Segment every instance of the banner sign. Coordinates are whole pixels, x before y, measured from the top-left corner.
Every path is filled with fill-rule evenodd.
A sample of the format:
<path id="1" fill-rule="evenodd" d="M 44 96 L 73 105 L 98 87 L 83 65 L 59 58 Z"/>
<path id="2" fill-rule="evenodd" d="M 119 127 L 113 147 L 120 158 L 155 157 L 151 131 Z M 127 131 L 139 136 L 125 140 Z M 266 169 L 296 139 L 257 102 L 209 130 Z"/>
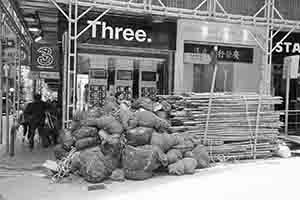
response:
<path id="1" fill-rule="evenodd" d="M 277 64 L 283 64 L 284 62 L 284 58 L 288 56 L 296 55 L 300 55 L 300 33 L 292 33 L 288 35 L 285 39 L 285 40 L 280 43 L 279 42 L 285 37 L 288 32 L 280 32 L 274 36 L 273 41 L 273 46 L 274 50 L 272 53 L 272 63 Z"/>
<path id="2" fill-rule="evenodd" d="M 59 59 L 59 50 L 58 46 L 49 44 L 34 44 L 32 47 L 32 70 L 35 71 L 58 71 Z"/>
<path id="3" fill-rule="evenodd" d="M 253 48 L 238 47 L 226 46 L 218 45 L 217 57 L 218 61 L 230 62 L 247 63 L 253 63 L 254 52 Z M 209 55 L 213 50 L 214 49 L 214 45 L 192 44 L 184 44 L 184 62 L 186 63 L 201 64 L 205 64 L 210 61 L 209 60 L 208 56 L 204 55 Z"/>
<path id="4" fill-rule="evenodd" d="M 80 43 L 84 43 L 106 45 L 123 46 L 143 48 L 163 49 L 167 49 L 176 50 L 176 31 L 177 33 L 176 23 L 171 22 L 153 23 L 151 18 L 142 18 L 138 19 L 134 18 L 121 17 L 105 15 L 97 22 L 90 27 L 79 39 Z M 78 26 L 79 32 L 92 23 L 93 19 L 98 16 L 90 16 L 81 19 Z M 65 24 L 65 28 L 67 28 L 67 24 Z"/>

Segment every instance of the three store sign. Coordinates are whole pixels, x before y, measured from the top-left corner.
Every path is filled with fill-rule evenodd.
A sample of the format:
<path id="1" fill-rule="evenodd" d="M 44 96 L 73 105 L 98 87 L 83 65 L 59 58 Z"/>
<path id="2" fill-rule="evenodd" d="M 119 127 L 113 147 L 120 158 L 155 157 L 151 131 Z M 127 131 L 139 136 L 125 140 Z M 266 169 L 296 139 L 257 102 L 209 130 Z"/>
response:
<path id="1" fill-rule="evenodd" d="M 32 70 L 35 71 L 58 71 L 58 57 L 59 55 L 58 48 L 56 45 L 44 44 L 37 44 L 32 47 Z"/>
<path id="2" fill-rule="evenodd" d="M 218 46 L 218 48 L 217 53 L 216 51 L 218 61 L 238 62 L 241 63 L 253 63 L 254 49 L 252 48 L 239 47 L 225 46 Z M 210 60 L 210 52 L 213 51 L 214 46 L 212 45 L 196 44 L 185 44 L 184 47 L 184 62 L 186 63 L 201 64 L 209 64 Z"/>

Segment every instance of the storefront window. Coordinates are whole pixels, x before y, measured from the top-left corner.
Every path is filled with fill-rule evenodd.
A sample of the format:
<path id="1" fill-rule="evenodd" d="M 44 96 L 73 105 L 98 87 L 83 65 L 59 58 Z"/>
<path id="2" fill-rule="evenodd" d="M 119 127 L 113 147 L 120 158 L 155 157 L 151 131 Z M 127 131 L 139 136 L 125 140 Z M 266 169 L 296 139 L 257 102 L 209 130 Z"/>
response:
<path id="1" fill-rule="evenodd" d="M 81 54 L 79 57 L 79 79 L 77 88 L 82 88 L 77 94 L 82 97 L 79 100 L 82 107 L 87 98 L 91 106 L 102 106 L 106 97 L 114 95 L 118 92 L 123 93 L 126 99 L 130 100 L 141 97 L 152 97 L 158 94 L 163 94 L 166 89 L 167 78 L 166 67 L 167 59 L 151 58 L 128 56 L 102 55 Z M 89 87 L 89 92 L 88 97 L 84 96 L 88 93 L 82 90 L 88 89 L 85 86 L 87 83 Z"/>

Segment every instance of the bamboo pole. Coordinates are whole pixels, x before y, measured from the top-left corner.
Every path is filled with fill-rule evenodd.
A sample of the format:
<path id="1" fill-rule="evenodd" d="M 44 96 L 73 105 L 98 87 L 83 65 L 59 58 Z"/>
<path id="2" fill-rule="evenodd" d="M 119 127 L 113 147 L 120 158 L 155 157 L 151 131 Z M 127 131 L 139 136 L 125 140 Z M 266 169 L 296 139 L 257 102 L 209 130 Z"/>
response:
<path id="1" fill-rule="evenodd" d="M 216 60 L 213 61 L 214 68 L 213 77 L 211 85 L 210 94 L 208 109 L 208 114 L 207 114 L 205 130 L 204 138 L 204 142 L 206 142 L 208 129 L 208 126 L 210 118 L 211 109 L 212 103 L 212 99 L 214 91 L 216 76 L 218 68 L 218 66 L 216 62 Z M 215 54 L 217 50 L 215 46 L 214 53 Z M 212 59 L 216 59 L 214 58 L 212 57 Z M 217 55 L 215 55 L 213 55 L 215 56 Z"/>
<path id="2" fill-rule="evenodd" d="M 286 95 L 285 110 L 285 135 L 288 135 L 288 128 L 289 112 L 289 101 L 290 85 L 290 69 L 289 65 L 287 65 L 286 74 Z"/>

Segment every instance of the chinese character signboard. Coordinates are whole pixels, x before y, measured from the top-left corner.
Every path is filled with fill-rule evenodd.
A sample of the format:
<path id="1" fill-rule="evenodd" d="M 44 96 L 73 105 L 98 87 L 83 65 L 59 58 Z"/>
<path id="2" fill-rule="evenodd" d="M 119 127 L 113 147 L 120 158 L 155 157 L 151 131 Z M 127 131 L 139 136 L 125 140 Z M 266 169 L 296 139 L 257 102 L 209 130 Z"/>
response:
<path id="1" fill-rule="evenodd" d="M 218 45 L 217 57 L 218 61 L 232 62 L 247 63 L 253 63 L 254 49 L 252 48 L 239 47 L 225 46 L 220 46 Z M 208 64 L 206 59 L 201 59 L 212 52 L 214 47 L 213 45 L 191 44 L 185 44 L 184 46 L 185 60 L 186 63 L 203 64 Z M 191 60 L 187 60 L 189 56 Z"/>
<path id="2" fill-rule="evenodd" d="M 35 71 L 58 71 L 59 55 L 59 50 L 58 46 L 49 44 L 34 44 L 32 48 L 32 70 Z"/>

